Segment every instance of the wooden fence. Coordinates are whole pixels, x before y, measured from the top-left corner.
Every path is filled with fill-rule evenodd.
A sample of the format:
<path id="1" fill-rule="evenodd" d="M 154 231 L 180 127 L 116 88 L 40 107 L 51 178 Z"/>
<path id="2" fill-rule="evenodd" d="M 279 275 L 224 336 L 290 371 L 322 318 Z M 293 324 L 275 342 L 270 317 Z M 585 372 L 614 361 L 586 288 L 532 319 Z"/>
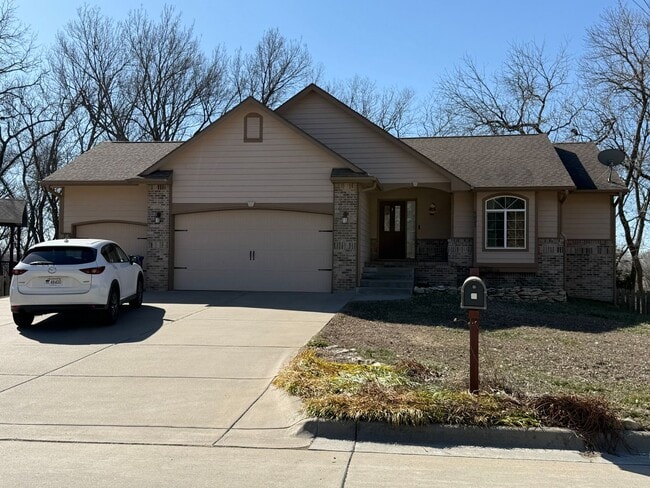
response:
<path id="1" fill-rule="evenodd" d="M 636 312 L 640 314 L 650 314 L 650 292 L 637 292 L 630 290 L 618 289 L 616 295 L 617 297 L 616 302 L 619 307 L 626 309 L 629 311 Z"/>

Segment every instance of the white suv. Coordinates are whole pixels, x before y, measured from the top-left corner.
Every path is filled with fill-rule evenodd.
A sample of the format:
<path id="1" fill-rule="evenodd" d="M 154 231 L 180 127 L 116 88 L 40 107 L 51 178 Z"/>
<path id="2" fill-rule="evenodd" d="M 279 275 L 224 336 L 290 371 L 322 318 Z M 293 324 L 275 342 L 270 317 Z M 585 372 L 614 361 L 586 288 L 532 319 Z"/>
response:
<path id="1" fill-rule="evenodd" d="M 142 269 L 135 257 L 130 257 L 114 242 L 106 240 L 86 239 L 64 239 L 44 242 L 31 247 L 12 271 L 12 278 L 10 290 L 10 303 L 14 321 L 19 328 L 31 325 L 35 315 L 87 308 L 100 310 L 103 323 L 112 324 L 118 319 L 121 302 L 127 302 L 134 307 L 139 307 L 142 303 L 144 282 Z"/>

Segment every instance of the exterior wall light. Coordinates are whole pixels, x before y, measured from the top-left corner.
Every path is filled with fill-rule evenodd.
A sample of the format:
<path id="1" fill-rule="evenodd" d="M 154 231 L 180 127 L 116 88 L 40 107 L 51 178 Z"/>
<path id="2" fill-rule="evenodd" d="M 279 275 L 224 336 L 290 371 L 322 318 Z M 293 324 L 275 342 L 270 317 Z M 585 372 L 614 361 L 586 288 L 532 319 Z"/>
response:
<path id="1" fill-rule="evenodd" d="M 156 224 L 160 224 L 161 220 L 161 212 L 156 212 L 154 220 L 155 225 Z"/>
<path id="2" fill-rule="evenodd" d="M 436 215 L 437 211 L 437 208 L 435 203 L 431 203 L 428 210 L 429 215 L 432 216 Z"/>
<path id="3" fill-rule="evenodd" d="M 250 208 L 254 207 L 255 203 L 254 201 L 248 201 L 247 204 L 249 208 Z"/>
<path id="4" fill-rule="evenodd" d="M 348 219 L 349 215 L 347 211 L 344 211 L 342 217 L 341 221 L 343 224 L 347 224 L 348 223 Z"/>

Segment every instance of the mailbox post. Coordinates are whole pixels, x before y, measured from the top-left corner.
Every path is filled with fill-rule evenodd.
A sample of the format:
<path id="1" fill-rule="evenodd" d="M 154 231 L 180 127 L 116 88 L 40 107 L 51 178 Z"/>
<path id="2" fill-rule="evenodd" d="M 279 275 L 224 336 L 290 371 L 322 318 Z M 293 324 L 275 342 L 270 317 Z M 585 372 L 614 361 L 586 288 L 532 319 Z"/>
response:
<path id="1" fill-rule="evenodd" d="M 477 394 L 479 390 L 479 322 L 480 310 L 487 310 L 487 290 L 483 281 L 478 276 L 470 276 L 464 282 L 461 288 L 461 309 L 467 309 L 470 332 L 470 391 Z"/>

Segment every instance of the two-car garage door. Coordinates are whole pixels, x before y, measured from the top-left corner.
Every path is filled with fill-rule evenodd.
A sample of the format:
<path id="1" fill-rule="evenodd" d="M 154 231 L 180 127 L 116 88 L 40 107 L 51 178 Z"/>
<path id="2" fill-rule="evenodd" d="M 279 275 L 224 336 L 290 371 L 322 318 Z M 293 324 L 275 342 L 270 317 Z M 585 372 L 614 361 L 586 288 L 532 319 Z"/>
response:
<path id="1" fill-rule="evenodd" d="M 332 215 L 266 210 L 233 210 L 176 215 L 175 220 L 174 261 L 174 288 L 178 290 L 235 290 L 331 292 L 332 244 Z"/>

